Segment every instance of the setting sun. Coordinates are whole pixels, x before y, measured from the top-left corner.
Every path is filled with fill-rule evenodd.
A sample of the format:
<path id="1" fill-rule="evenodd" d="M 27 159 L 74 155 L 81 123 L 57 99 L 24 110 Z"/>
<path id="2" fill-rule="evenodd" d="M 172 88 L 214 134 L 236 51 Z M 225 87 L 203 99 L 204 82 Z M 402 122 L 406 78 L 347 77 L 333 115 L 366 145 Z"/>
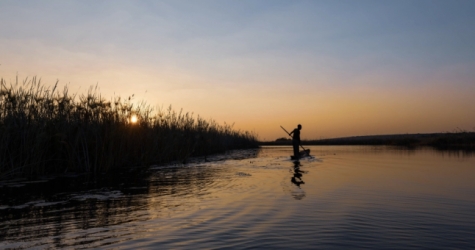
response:
<path id="1" fill-rule="evenodd" d="M 475 8 L 475 0 L 361 1 L 295 0 L 228 1 L 210 0 L 34 1 L 0 0 L 0 249 L 54 248 L 203 249 L 213 248 L 366 249 L 475 249 Z"/>
<path id="2" fill-rule="evenodd" d="M 137 123 L 138 119 L 136 115 L 132 115 L 130 119 L 131 123 Z"/>

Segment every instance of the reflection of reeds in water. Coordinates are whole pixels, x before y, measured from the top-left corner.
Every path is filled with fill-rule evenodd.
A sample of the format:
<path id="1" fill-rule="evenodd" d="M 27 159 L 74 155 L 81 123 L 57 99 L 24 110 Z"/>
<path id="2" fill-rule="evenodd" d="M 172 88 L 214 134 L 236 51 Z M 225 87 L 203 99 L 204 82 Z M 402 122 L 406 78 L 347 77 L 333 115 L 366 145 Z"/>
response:
<path id="1" fill-rule="evenodd" d="M 138 105 L 131 104 L 130 97 L 124 100 L 119 97 L 110 102 L 103 99 L 92 87 L 87 94 L 78 96 L 69 94 L 67 87 L 59 91 L 56 84 L 52 89 L 43 87 L 38 79 L 34 78 L 21 83 L 7 84 L 2 78 L 0 96 L 0 178 L 19 176 L 33 177 L 39 175 L 51 173 L 72 172 L 100 173 L 124 167 L 143 166 L 153 163 L 162 163 L 178 160 L 184 160 L 193 155 L 204 155 L 238 148 L 257 147 L 257 136 L 253 133 L 233 130 L 232 125 L 220 125 L 212 120 L 205 120 L 199 117 L 194 118 L 192 114 L 172 111 L 171 107 L 164 111 L 160 109 L 156 112 L 143 102 Z M 129 120 L 134 114 L 138 119 L 138 123 L 133 123 Z"/>

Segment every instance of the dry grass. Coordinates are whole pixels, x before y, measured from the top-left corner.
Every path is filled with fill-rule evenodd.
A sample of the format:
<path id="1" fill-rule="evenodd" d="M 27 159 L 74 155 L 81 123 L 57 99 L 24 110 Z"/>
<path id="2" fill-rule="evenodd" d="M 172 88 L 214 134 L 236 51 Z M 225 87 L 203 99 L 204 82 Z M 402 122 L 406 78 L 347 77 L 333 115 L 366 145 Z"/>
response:
<path id="1" fill-rule="evenodd" d="M 33 177 L 46 174 L 69 172 L 97 174 L 119 169 L 165 163 L 176 160 L 186 160 L 189 156 L 210 154 L 238 148 L 257 147 L 257 136 L 252 133 L 234 130 L 231 125 L 220 125 L 212 120 L 205 120 L 188 113 L 176 112 L 171 109 L 155 111 L 144 103 L 137 105 L 131 104 L 130 97 L 122 100 L 119 96 L 108 102 L 97 93 L 97 88 L 90 88 L 86 95 L 71 95 L 66 86 L 60 91 L 57 83 L 51 88 L 45 87 L 35 78 L 12 84 L 7 84 L 2 78 L 0 89 L 0 178 L 25 177 Z M 133 114 L 138 117 L 138 123 L 131 123 L 130 119 Z"/>

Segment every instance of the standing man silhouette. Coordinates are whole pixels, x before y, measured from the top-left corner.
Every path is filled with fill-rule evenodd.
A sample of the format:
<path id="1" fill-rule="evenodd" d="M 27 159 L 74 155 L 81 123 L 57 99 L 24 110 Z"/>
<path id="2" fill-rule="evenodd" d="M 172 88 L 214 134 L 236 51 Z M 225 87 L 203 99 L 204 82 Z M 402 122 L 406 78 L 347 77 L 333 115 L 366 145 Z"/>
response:
<path id="1" fill-rule="evenodd" d="M 294 129 L 289 135 L 293 136 L 292 137 L 292 141 L 294 154 L 295 159 L 299 159 L 300 157 L 299 151 L 300 141 L 300 131 L 302 128 L 302 127 L 299 123 L 297 127 L 297 128 Z"/>

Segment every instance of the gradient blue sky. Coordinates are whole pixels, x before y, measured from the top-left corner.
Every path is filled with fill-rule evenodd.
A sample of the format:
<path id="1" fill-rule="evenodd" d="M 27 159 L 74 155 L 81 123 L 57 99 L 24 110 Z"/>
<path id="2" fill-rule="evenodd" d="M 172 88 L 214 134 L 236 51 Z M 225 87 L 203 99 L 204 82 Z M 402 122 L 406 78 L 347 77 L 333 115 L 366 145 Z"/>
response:
<path id="1" fill-rule="evenodd" d="M 307 139 L 374 134 L 444 132 L 459 129 L 471 131 L 475 129 L 475 1 L 375 1 L 115 1 L 0 1 L 0 77 L 12 83 L 17 75 L 22 79 L 38 75 L 46 85 L 53 85 L 57 80 L 75 92 L 85 91 L 97 82 L 103 97 L 136 95 L 137 101 L 144 100 L 152 106 L 170 106 L 221 122 L 234 123 L 234 128 L 257 132 L 263 141 L 285 136 L 278 125 L 292 129 L 298 122 L 303 125 L 302 136 Z"/>

